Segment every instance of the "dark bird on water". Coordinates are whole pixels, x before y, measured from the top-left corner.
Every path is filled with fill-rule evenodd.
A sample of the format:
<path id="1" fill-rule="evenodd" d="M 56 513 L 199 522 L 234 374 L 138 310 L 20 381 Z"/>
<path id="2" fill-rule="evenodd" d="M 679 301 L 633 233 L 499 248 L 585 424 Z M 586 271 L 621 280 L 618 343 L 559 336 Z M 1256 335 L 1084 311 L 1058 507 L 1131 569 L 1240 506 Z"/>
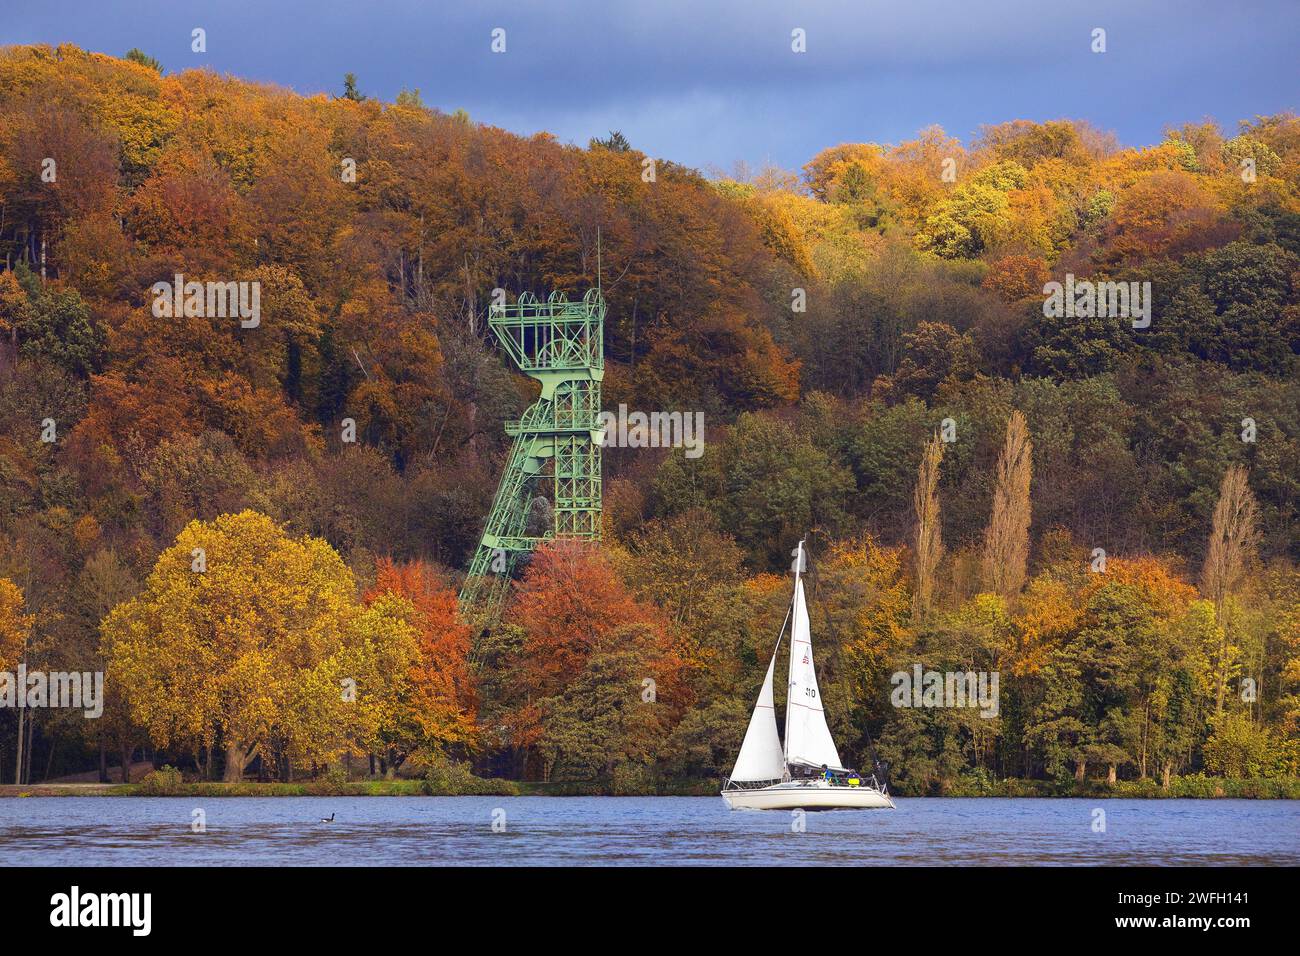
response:
<path id="1" fill-rule="evenodd" d="M 336 814 L 332 812 L 328 818 L 321 818 L 321 822 L 328 823 L 333 822 Z"/>

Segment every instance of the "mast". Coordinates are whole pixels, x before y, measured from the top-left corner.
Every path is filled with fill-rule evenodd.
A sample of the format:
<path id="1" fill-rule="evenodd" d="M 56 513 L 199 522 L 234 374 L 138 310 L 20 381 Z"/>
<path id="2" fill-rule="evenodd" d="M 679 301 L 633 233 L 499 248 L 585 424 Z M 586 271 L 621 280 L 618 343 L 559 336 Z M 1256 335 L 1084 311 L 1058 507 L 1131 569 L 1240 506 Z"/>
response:
<path id="1" fill-rule="evenodd" d="M 792 690 L 794 686 L 794 670 L 795 664 L 793 640 L 792 640 L 788 665 L 787 684 L 787 704 L 785 720 L 785 730 L 783 744 L 783 755 L 789 774 L 789 745 L 791 721 L 791 710 Z M 796 548 L 791 553 L 795 559 L 792 565 L 795 578 L 795 584 L 792 590 L 791 607 L 789 614 L 793 614 L 794 606 L 797 596 L 801 573 L 805 565 L 805 559 L 803 551 L 804 539 L 801 539 Z"/>

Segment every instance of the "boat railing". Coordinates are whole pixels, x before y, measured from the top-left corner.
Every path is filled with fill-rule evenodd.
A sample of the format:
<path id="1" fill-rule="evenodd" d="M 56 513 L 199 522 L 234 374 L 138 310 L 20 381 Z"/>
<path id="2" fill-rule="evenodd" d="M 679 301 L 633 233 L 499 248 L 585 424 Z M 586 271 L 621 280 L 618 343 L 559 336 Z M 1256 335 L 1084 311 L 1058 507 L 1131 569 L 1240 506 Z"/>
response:
<path id="1" fill-rule="evenodd" d="M 726 792 L 739 791 L 749 791 L 765 789 L 780 783 L 792 783 L 802 787 L 818 786 L 825 780 L 822 776 L 804 778 L 782 779 L 776 778 L 760 781 L 736 781 L 729 778 L 725 778 L 721 789 Z M 840 787 L 846 789 L 873 789 L 885 796 L 889 797 L 887 785 L 881 783 L 875 774 L 859 776 L 863 783 L 856 788 L 837 780 L 830 782 L 831 787 Z"/>

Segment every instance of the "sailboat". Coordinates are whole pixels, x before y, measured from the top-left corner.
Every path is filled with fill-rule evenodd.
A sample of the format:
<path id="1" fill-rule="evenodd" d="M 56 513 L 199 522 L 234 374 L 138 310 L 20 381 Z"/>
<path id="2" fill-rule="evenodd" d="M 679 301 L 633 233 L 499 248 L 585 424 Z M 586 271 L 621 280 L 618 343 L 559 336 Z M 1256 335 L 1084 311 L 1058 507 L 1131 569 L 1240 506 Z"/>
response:
<path id="1" fill-rule="evenodd" d="M 827 724 L 813 661 L 810 624 L 802 579 L 807 564 L 803 540 L 793 552 L 794 591 L 787 618 L 790 624 L 789 672 L 784 747 L 776 723 L 773 684 L 777 653 L 785 629 L 783 625 L 732 773 L 720 793 L 730 809 L 844 809 L 895 808 L 886 785 L 843 766 Z"/>

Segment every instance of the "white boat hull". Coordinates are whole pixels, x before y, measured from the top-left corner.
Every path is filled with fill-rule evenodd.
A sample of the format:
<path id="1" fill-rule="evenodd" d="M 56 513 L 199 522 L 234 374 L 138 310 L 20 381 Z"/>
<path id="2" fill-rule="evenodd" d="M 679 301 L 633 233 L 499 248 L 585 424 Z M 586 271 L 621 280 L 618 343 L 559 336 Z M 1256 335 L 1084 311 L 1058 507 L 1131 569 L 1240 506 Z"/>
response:
<path id="1" fill-rule="evenodd" d="M 750 790 L 738 789 L 722 790 L 721 795 L 729 809 L 780 810 L 801 809 L 810 810 L 853 809 L 895 809 L 894 804 L 888 795 L 872 787 L 833 786 L 823 781 L 782 783 L 763 788 Z"/>

